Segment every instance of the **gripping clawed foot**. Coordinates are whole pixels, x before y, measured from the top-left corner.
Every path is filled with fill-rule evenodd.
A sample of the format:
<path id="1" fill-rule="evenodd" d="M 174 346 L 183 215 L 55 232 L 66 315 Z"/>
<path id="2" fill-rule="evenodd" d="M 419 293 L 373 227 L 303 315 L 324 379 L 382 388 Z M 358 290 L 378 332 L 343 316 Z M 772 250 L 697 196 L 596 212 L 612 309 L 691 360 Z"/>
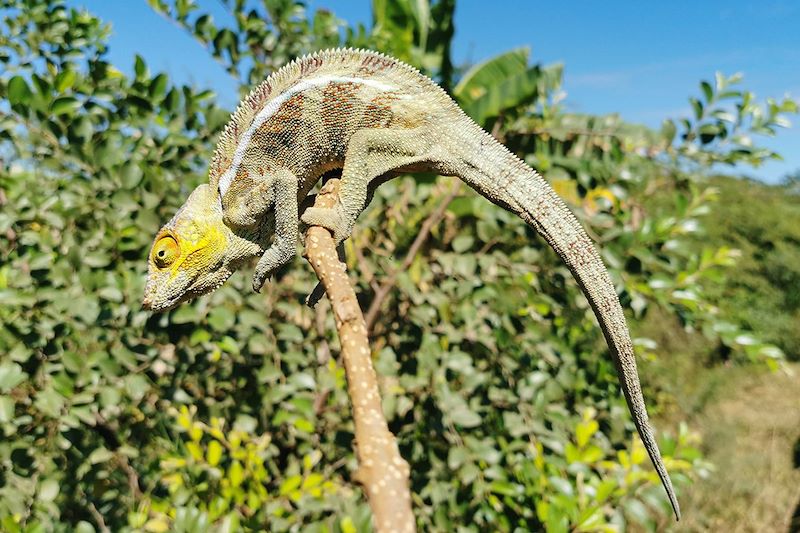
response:
<path id="1" fill-rule="evenodd" d="M 280 268 L 291 261 L 294 251 L 294 245 L 287 244 L 288 241 L 278 240 L 263 253 L 256 266 L 254 273 L 252 285 L 255 292 L 259 292 L 266 281 L 269 278 Z"/>
<path id="2" fill-rule="evenodd" d="M 307 226 L 320 226 L 325 228 L 332 232 L 334 240 L 337 246 L 349 236 L 351 232 L 350 224 L 347 222 L 347 218 L 338 207 L 331 208 L 308 207 L 301 217 L 301 221 Z"/>

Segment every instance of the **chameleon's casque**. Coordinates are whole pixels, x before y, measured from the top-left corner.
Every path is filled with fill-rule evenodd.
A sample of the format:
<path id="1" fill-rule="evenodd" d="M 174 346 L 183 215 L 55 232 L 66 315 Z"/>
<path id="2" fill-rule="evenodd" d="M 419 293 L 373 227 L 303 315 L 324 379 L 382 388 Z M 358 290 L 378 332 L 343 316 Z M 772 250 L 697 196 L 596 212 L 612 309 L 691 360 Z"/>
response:
<path id="1" fill-rule="evenodd" d="M 430 171 L 460 178 L 486 198 L 521 217 L 536 230 L 567 264 L 595 312 L 617 367 L 622 388 L 638 431 L 679 519 L 679 506 L 649 423 L 637 373 L 634 353 L 619 298 L 597 251 L 576 218 L 543 178 L 472 121 L 442 89 L 410 66 L 381 54 L 362 50 L 343 49 L 320 52 L 293 61 L 268 78 L 242 101 L 222 135 L 211 163 L 209 184 L 198 188 L 156 238 L 150 257 L 144 306 L 157 312 L 217 288 L 248 258 L 259 256 L 252 284 L 257 291 L 272 272 L 290 261 L 295 253 L 299 221 L 329 228 L 338 242 L 349 237 L 356 219 L 366 206 L 375 186 L 394 174 L 410 171 Z M 307 208 L 298 216 L 308 194 L 325 171 L 342 168 L 338 205 L 334 209 Z"/>

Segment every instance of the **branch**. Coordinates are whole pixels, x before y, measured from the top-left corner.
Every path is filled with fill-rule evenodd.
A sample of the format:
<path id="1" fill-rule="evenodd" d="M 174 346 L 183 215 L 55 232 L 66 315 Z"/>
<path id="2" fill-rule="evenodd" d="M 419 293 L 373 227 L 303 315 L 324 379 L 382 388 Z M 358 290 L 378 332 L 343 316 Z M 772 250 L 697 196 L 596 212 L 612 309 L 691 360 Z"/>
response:
<path id="1" fill-rule="evenodd" d="M 101 533 L 110 533 L 110 530 L 107 526 L 102 515 L 94 504 L 87 496 L 82 488 L 78 489 L 80 495 L 85 499 L 87 503 L 87 507 L 90 513 L 94 519 Z"/>
<path id="2" fill-rule="evenodd" d="M 416 531 L 409 487 L 409 465 L 401 456 L 395 438 L 389 430 L 383 414 L 376 374 L 372 366 L 366 326 L 353 288 L 347 276 L 346 265 L 339 260 L 333 239 L 329 231 L 319 226 L 313 226 L 306 232 L 305 255 L 324 287 L 333 310 L 339 336 L 354 416 L 356 449 L 359 465 L 354 477 L 365 489 L 373 514 L 376 529 L 379 533 Z M 315 207 L 332 208 L 337 201 L 339 180 L 333 179 L 327 182 L 316 198 Z"/>

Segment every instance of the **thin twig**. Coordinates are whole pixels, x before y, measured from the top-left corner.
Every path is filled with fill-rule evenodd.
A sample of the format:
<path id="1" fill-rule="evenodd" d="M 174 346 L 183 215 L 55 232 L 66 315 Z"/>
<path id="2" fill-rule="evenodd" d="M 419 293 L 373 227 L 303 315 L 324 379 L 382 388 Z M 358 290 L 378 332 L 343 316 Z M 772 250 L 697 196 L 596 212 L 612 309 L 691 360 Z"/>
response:
<path id="1" fill-rule="evenodd" d="M 132 493 L 136 499 L 141 498 L 142 494 L 140 487 L 138 472 L 129 464 L 128 458 L 118 453 L 117 457 L 120 468 L 126 473 L 129 487 Z"/>
<path id="2" fill-rule="evenodd" d="M 355 293 L 346 272 L 346 265 L 339 260 L 331 233 L 322 227 L 314 226 L 307 230 L 305 255 L 323 285 L 333 310 L 340 341 L 355 424 L 356 451 L 359 465 L 354 477 L 363 486 L 373 513 L 376 530 L 380 533 L 395 532 L 412 533 L 416 531 L 409 487 L 409 466 L 400 454 L 396 441 L 389 429 L 383 414 L 376 373 L 372 365 L 366 327 Z M 339 180 L 333 178 L 322 188 L 315 202 L 316 207 L 331 208 L 337 201 Z"/>
<path id="3" fill-rule="evenodd" d="M 365 316 L 367 330 L 371 333 L 376 320 L 383 304 L 388 295 L 394 286 L 400 272 L 408 270 L 413 262 L 419 250 L 425 243 L 429 237 L 432 229 L 441 221 L 447 208 L 460 192 L 462 182 L 458 182 L 444 199 L 422 224 L 420 231 L 408 251 L 400 268 L 393 271 L 374 292 L 374 296 Z M 496 139 L 500 140 L 504 116 L 500 115 L 495 122 L 491 134 Z"/>
<path id="4" fill-rule="evenodd" d="M 102 515 L 92 501 L 88 499 L 88 498 L 82 489 L 81 492 L 87 500 L 87 506 L 90 513 L 94 519 L 101 533 L 110 533 L 110 530 L 106 524 Z"/>
<path id="5" fill-rule="evenodd" d="M 420 249 L 425 243 L 430 235 L 431 231 L 442 219 L 448 206 L 460 192 L 461 184 L 459 181 L 450 192 L 430 215 L 426 219 L 423 223 L 420 230 L 408 251 L 402 265 L 387 276 L 376 291 L 365 316 L 368 331 L 372 330 L 383 303 L 395 284 L 399 273 L 408 270 Z"/>

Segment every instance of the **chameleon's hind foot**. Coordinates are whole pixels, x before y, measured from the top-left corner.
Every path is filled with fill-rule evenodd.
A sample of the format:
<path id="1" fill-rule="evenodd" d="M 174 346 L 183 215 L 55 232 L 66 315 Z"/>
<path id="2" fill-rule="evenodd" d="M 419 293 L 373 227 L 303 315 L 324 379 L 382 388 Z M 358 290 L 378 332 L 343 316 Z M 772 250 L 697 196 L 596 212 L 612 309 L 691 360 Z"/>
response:
<path id="1" fill-rule="evenodd" d="M 347 218 L 338 207 L 332 208 L 309 207 L 302 215 L 301 219 L 304 224 L 308 226 L 320 226 L 325 228 L 333 233 L 334 240 L 337 245 L 349 237 L 352 227 Z"/>

